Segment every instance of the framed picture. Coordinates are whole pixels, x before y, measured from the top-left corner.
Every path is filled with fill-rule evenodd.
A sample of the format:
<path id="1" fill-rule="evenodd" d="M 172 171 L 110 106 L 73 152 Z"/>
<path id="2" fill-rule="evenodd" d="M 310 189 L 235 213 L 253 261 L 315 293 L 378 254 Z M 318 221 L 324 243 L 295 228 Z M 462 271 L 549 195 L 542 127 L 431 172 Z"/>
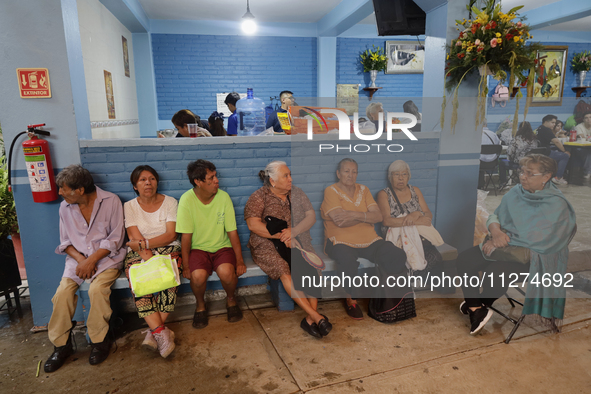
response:
<path id="1" fill-rule="evenodd" d="M 386 41 L 387 68 L 385 72 L 387 74 L 416 73 L 423 73 L 424 69 L 424 58 L 425 52 L 423 42 L 407 41 Z"/>
<path id="2" fill-rule="evenodd" d="M 535 76 L 533 86 L 529 87 L 528 94 L 531 106 L 560 106 L 562 101 L 564 86 L 565 71 L 567 66 L 568 46 L 546 46 L 544 49 L 537 52 L 537 66 L 535 69 Z"/>
<path id="3" fill-rule="evenodd" d="M 110 119 L 116 119 L 115 112 L 115 108 L 113 91 L 112 76 L 110 72 L 104 70 L 105 87 L 107 103 L 108 117 Z"/>
<path id="4" fill-rule="evenodd" d="M 130 69 L 129 62 L 128 45 L 127 40 L 123 35 L 122 38 L 123 58 L 125 74 L 126 77 L 130 77 Z"/>

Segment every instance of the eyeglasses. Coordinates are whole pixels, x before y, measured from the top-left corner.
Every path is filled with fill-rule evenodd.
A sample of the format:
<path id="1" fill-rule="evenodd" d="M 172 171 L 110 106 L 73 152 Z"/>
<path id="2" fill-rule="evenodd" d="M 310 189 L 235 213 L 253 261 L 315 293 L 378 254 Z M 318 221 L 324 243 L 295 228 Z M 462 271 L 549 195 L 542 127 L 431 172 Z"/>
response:
<path id="1" fill-rule="evenodd" d="M 520 171 L 519 174 L 520 177 L 530 178 L 531 177 L 543 175 L 545 174 L 540 173 L 532 174 L 531 172 L 527 171 Z"/>

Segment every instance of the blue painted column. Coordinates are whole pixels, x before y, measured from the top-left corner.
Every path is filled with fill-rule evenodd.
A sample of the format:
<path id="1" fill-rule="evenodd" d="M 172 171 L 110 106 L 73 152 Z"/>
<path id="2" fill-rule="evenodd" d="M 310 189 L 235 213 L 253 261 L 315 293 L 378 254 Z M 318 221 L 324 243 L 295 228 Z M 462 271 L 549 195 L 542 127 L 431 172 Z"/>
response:
<path id="1" fill-rule="evenodd" d="M 49 142 L 54 170 L 59 170 L 70 164 L 81 162 L 78 141 L 78 133 L 88 136 L 90 130 L 78 26 L 76 0 L 51 1 L 31 0 L 26 2 L 0 2 L 0 52 L 11 55 L 0 57 L 0 84 L 2 91 L 0 98 L 0 114 L 5 142 L 10 143 L 18 132 L 25 130 L 27 124 L 45 123 L 52 136 L 44 138 Z M 26 174 L 24 158 L 20 144 L 26 138 L 21 136 L 14 152 L 12 172 L 15 198 L 35 325 L 46 325 L 52 312 L 51 299 L 60 281 L 64 269 L 65 257 L 53 253 L 59 242 L 59 226 L 58 211 L 60 200 L 49 203 L 34 203 Z M 46 99 L 22 99 L 19 94 L 15 68 L 43 67 L 49 70 L 52 98 Z"/>
<path id="2" fill-rule="evenodd" d="M 468 18 L 465 1 L 453 0 L 427 13 L 426 51 L 423 96 L 423 107 L 432 109 L 423 111 L 423 131 L 441 130 L 440 139 L 439 166 L 437 186 L 435 225 L 442 235 L 445 241 L 462 251 L 472 246 L 475 223 L 480 144 L 482 125 L 476 131 L 475 122 L 478 75 L 474 75 L 465 79 L 459 90 L 459 102 L 458 121 L 454 131 L 449 127 L 452 111 L 452 96 L 448 94 L 443 129 L 440 123 L 441 106 L 445 80 L 444 70 L 446 61 L 445 43 L 449 43 L 459 34 L 455 27 L 455 19 Z"/>
<path id="3" fill-rule="evenodd" d="M 158 130 L 158 114 L 156 90 L 153 60 L 151 38 L 150 33 L 132 33 L 135 70 L 138 105 L 138 110 L 140 133 L 140 137 L 155 137 L 156 130 Z"/>
<path id="4" fill-rule="evenodd" d="M 336 57 L 337 37 L 318 37 L 317 54 L 317 83 L 318 97 L 336 97 Z"/>

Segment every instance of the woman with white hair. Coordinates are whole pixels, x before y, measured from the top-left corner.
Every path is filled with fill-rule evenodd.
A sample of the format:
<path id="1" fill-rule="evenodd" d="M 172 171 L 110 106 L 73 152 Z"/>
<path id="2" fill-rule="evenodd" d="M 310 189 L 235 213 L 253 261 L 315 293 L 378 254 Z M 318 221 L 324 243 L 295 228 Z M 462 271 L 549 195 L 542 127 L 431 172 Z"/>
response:
<path id="1" fill-rule="evenodd" d="M 321 288 L 308 287 L 304 288 L 301 280 L 292 281 L 292 266 L 301 279 L 306 276 L 312 278 L 318 275 L 316 269 L 306 262 L 299 251 L 292 252 L 292 247 L 315 253 L 309 231 L 316 221 L 314 208 L 306 195 L 300 188 L 293 186 L 290 170 L 284 161 L 273 161 L 266 166 L 265 170 L 259 172 L 259 176 L 265 185 L 252 194 L 245 206 L 244 217 L 251 233 L 248 245 L 251 251 L 254 262 L 273 280 L 281 280 L 285 290 L 308 315 L 301 321 L 300 327 L 309 334 L 318 338 L 328 335 L 332 328 L 328 318 L 318 313 L 317 308 Z M 305 290 L 307 297 L 301 290 Z"/>
<path id="2" fill-rule="evenodd" d="M 407 254 L 409 268 L 424 277 L 428 272 L 435 273 L 441 272 L 443 259 L 436 247 L 444 243 L 439 234 L 432 226 L 432 220 L 433 216 L 419 188 L 408 184 L 411 177 L 411 172 L 407 163 L 402 160 L 396 160 L 388 167 L 388 178 L 390 185 L 378 193 L 378 205 L 383 216 L 382 229 L 384 237 L 405 250 Z M 403 227 L 407 231 L 398 231 Z M 405 238 L 405 243 L 401 241 Z"/>

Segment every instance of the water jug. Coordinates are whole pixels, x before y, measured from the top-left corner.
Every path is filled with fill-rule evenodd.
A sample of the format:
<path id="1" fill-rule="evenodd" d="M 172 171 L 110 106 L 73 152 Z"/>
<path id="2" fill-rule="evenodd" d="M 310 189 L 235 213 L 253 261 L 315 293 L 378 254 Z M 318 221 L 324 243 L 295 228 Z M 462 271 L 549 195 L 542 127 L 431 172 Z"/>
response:
<path id="1" fill-rule="evenodd" d="M 236 104 L 236 109 L 238 128 L 237 132 L 238 136 L 253 136 L 259 134 L 266 130 L 265 104 L 262 100 L 254 97 L 252 88 L 247 88 L 247 97 L 238 101 Z"/>

